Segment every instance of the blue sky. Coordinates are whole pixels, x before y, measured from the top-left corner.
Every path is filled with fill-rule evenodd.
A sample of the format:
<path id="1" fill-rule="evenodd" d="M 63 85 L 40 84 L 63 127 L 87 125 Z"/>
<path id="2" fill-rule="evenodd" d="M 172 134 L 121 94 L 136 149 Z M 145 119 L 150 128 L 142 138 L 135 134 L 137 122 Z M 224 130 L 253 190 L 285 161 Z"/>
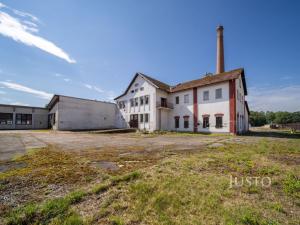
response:
<path id="1" fill-rule="evenodd" d="M 29 0 L 25 1 L 11 0 L 0 0 L 0 104 L 19 104 L 45 106 L 52 94 L 58 94 L 109 101 L 123 92 L 136 72 L 142 72 L 172 85 L 181 82 L 199 78 L 207 72 L 215 72 L 216 54 L 216 26 L 221 23 L 224 27 L 225 55 L 225 69 L 229 70 L 241 67 L 245 68 L 248 89 L 250 108 L 254 110 L 279 110 L 300 111 L 300 26 L 300 1 L 294 0 L 287 1 L 279 0 L 267 1 L 245 0 L 211 1 L 157 0 L 87 1 L 55 0 L 47 1 Z"/>

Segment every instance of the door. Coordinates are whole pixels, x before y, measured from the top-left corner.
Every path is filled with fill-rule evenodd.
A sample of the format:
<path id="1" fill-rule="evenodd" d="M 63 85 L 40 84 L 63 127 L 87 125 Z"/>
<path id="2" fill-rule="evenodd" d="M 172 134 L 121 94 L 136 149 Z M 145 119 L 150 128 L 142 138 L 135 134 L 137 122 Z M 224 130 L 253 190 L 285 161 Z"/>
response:
<path id="1" fill-rule="evenodd" d="M 131 114 L 130 117 L 130 128 L 138 128 L 138 114 Z"/>

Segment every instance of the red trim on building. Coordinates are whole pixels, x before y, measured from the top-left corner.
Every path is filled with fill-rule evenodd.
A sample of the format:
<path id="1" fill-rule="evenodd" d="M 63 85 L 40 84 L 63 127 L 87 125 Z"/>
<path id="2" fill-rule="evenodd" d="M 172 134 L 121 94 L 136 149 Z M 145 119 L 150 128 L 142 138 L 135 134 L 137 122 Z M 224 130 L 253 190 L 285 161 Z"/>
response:
<path id="1" fill-rule="evenodd" d="M 193 112 L 194 132 L 197 132 L 198 130 L 198 102 L 197 91 L 197 87 L 196 87 L 194 88 L 193 89 Z"/>
<path id="2" fill-rule="evenodd" d="M 230 133 L 236 134 L 236 86 L 235 82 L 236 83 L 235 79 L 229 81 L 229 99 L 230 117 Z"/>
<path id="3" fill-rule="evenodd" d="M 174 118 L 180 118 L 180 116 L 174 116 Z"/>
<path id="4" fill-rule="evenodd" d="M 210 117 L 210 114 L 203 114 L 202 117 Z"/>
<path id="5" fill-rule="evenodd" d="M 189 118 L 190 116 L 189 115 L 185 115 L 185 116 L 182 117 L 184 118 Z"/>

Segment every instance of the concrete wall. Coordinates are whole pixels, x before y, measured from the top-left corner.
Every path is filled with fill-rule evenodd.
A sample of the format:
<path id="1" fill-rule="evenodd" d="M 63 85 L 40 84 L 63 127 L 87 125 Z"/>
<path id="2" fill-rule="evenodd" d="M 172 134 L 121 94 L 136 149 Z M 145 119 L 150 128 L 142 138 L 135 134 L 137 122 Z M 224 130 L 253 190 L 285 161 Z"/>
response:
<path id="1" fill-rule="evenodd" d="M 59 100 L 50 112 L 51 113 L 56 112 L 56 123 L 53 129 L 64 130 L 82 130 L 103 129 L 116 128 L 117 123 L 116 121 L 117 109 L 116 104 L 112 103 L 81 99 L 63 96 L 59 96 Z"/>
<path id="2" fill-rule="evenodd" d="M 4 125 L 0 125 L 0 129 L 47 129 L 48 127 L 48 109 L 44 108 L 21 106 L 0 105 L 0 113 L 12 113 L 13 115 L 13 120 L 12 124 Z M 16 115 L 19 114 L 31 114 L 32 116 L 32 124 L 28 125 L 24 125 L 18 124 L 16 122 Z"/>

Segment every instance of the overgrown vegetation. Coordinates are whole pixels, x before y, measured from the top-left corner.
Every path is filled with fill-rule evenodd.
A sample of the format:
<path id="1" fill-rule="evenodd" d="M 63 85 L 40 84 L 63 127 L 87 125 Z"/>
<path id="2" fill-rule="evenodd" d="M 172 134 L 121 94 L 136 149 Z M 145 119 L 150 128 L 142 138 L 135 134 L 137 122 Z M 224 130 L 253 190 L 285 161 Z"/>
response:
<path id="1" fill-rule="evenodd" d="M 0 175 L 0 192 L 9 188 L 9 184 L 18 180 L 36 182 L 40 185 L 57 185 L 61 183 L 71 185 L 72 189 L 66 191 L 65 195 L 58 197 L 49 195 L 45 200 L 32 201 L 29 199 L 14 209 L 10 208 L 2 215 L 6 224 L 114 224 L 208 224 L 239 224 L 250 225 L 299 224 L 300 218 L 300 139 L 293 139 L 282 138 L 278 139 L 262 139 L 258 143 L 238 144 L 225 144 L 219 147 L 202 149 L 198 151 L 174 152 L 170 154 L 154 152 L 146 153 L 144 148 L 132 150 L 136 154 L 130 155 L 124 154 L 123 149 L 116 151 L 103 151 L 102 155 L 95 151 L 83 152 L 79 154 L 71 154 L 59 151 L 53 147 L 32 152 L 15 160 L 27 163 L 27 167 L 8 171 Z M 263 187 L 260 182 L 256 185 L 243 185 L 230 187 L 231 177 L 237 177 L 240 182 L 242 178 L 251 177 L 270 177 L 271 185 L 267 187 Z M 90 162 L 92 158 L 96 160 L 111 160 L 123 166 L 129 159 L 132 166 L 124 166 L 118 171 L 114 172 L 92 167 Z"/>
<path id="2" fill-rule="evenodd" d="M 250 122 L 252 126 L 262 126 L 266 124 L 273 124 L 271 123 L 279 124 L 283 124 L 300 122 L 300 112 L 292 112 L 294 113 L 288 112 L 281 112 L 283 111 L 276 112 L 266 111 L 268 112 L 259 111 L 261 112 L 251 111 L 250 116 Z"/>

